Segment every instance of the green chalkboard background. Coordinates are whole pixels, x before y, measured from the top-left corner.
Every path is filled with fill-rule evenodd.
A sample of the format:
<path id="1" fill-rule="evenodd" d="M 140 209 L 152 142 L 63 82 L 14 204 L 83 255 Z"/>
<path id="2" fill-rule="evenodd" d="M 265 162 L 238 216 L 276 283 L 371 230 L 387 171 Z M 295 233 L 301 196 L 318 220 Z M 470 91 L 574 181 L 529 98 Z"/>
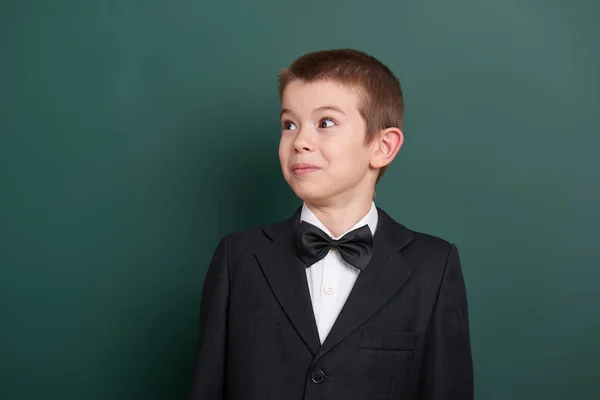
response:
<path id="1" fill-rule="evenodd" d="M 354 0 L 254 1 L 217 2 L 184 0 L 34 1 L 0 1 L 0 399 L 185 399 L 191 382 L 202 281 L 213 250 L 222 234 L 286 217 L 300 204 L 280 175 L 277 156 L 279 130 L 276 74 L 303 52 L 350 46 L 366 51 L 386 62 L 401 78 L 406 100 L 405 146 L 378 188 L 376 203 L 408 227 L 449 239 L 459 245 L 469 294 L 477 399 L 600 399 L 600 251 L 600 131 L 597 124 L 600 116 L 600 3 L 596 1 L 489 0 L 363 1 Z"/>

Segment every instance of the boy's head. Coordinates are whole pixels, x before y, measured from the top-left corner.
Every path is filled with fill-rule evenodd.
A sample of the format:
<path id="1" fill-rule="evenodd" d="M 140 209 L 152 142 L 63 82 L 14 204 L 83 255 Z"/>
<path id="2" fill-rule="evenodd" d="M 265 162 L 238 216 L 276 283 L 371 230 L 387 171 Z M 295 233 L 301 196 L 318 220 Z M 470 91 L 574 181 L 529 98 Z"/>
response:
<path id="1" fill-rule="evenodd" d="M 287 182 L 301 199 L 315 203 L 346 202 L 372 195 L 375 185 L 397 153 L 403 142 L 403 97 L 399 81 L 387 67 L 375 58 L 356 50 L 342 49 L 309 53 L 299 58 L 278 75 L 279 91 L 282 107 L 281 116 L 282 132 L 279 153 L 283 173 Z"/>

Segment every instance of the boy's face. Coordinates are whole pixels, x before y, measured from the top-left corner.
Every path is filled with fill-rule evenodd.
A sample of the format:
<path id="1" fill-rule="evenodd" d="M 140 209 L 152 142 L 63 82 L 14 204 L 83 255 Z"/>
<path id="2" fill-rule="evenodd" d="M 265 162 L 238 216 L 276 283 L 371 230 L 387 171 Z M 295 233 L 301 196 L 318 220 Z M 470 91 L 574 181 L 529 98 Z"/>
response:
<path id="1" fill-rule="evenodd" d="M 313 203 L 327 205 L 333 202 L 347 202 L 367 196 L 371 199 L 379 169 L 371 168 L 371 160 L 377 145 L 377 138 L 365 147 L 366 124 L 358 109 L 359 97 L 355 91 L 339 83 L 330 81 L 320 81 L 307 83 L 297 80 L 290 82 L 282 94 L 282 111 L 281 118 L 282 132 L 279 149 L 279 155 L 284 178 L 300 199 Z"/>

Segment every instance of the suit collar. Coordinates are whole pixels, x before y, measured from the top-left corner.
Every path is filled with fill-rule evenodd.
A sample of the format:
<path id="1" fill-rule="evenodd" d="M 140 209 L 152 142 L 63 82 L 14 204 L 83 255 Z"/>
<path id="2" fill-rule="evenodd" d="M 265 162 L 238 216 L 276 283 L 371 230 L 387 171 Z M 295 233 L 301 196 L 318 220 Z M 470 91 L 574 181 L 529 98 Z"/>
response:
<path id="1" fill-rule="evenodd" d="M 263 231 L 270 241 L 256 251 L 256 256 L 271 287 L 281 306 L 302 339 L 314 356 L 318 357 L 322 356 L 355 330 L 382 307 L 401 288 L 412 273 L 412 268 L 401 255 L 401 250 L 413 240 L 414 235 L 411 231 L 399 224 L 381 209 L 377 207 L 378 221 L 374 238 L 374 247 L 372 260 L 365 270 L 361 272 L 344 306 L 322 346 L 321 347 L 306 277 L 305 267 L 298 254 L 295 244 L 295 232 L 300 223 L 301 207 L 290 218 L 279 223 L 265 226 Z"/>
<path id="2" fill-rule="evenodd" d="M 389 242 L 390 245 L 395 246 L 397 250 L 401 250 L 411 242 L 414 238 L 414 234 L 413 232 L 397 222 L 384 211 L 380 208 L 377 208 L 378 214 L 378 231 L 374 237 L 381 236 L 381 240 Z"/>

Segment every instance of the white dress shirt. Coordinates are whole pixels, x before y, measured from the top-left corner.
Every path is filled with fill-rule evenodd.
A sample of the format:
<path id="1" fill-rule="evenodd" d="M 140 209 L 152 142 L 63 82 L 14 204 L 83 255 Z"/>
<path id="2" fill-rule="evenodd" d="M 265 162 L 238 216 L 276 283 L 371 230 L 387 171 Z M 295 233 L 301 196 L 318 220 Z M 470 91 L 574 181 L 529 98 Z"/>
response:
<path id="1" fill-rule="evenodd" d="M 326 257 L 306 269 L 309 290 L 316 322 L 321 343 L 322 344 L 330 331 L 349 295 L 359 274 L 360 270 L 345 262 L 336 250 L 330 250 Z M 378 220 L 378 212 L 373 202 L 370 211 L 357 223 L 346 232 L 368 225 L 374 236 Z M 318 227 L 334 239 L 339 239 L 342 235 L 335 238 L 304 203 L 301 213 L 301 221 L 305 221 Z"/>

